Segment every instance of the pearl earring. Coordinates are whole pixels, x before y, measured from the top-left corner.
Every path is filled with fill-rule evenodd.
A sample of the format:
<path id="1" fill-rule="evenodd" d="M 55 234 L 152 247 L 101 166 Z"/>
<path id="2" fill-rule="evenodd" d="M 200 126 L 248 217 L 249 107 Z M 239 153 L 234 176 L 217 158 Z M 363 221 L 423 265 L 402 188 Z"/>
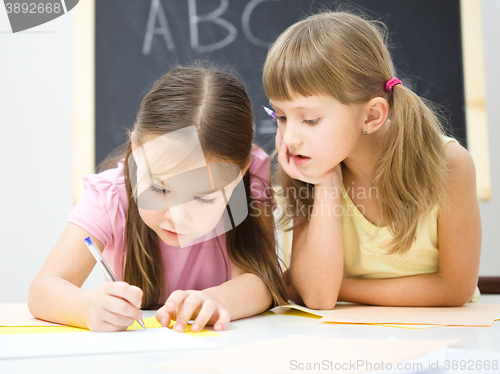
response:
<path id="1" fill-rule="evenodd" d="M 368 130 L 366 128 L 365 133 L 366 136 L 368 131 Z"/>

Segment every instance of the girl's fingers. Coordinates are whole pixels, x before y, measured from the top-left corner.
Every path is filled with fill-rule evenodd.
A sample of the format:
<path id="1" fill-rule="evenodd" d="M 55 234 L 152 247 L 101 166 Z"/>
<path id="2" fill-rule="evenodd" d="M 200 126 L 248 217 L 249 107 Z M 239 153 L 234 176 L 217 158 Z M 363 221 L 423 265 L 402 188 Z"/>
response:
<path id="1" fill-rule="evenodd" d="M 182 305 L 186 297 L 189 296 L 189 293 L 181 290 L 177 290 L 172 292 L 166 301 L 164 306 L 159 309 L 156 314 L 156 318 L 160 323 L 163 327 L 168 327 L 171 321 L 171 320 L 175 320 Z"/>
<path id="2" fill-rule="evenodd" d="M 134 319 L 138 319 L 142 318 L 142 311 L 131 304 L 128 301 L 116 296 L 110 295 L 110 297 L 107 297 L 103 306 L 104 309 L 109 312 L 116 315 L 125 317 L 132 320 L 132 324 Z"/>
<path id="3" fill-rule="evenodd" d="M 176 322 L 173 328 L 175 331 L 182 332 L 184 331 L 189 321 L 193 315 L 199 308 L 203 301 L 194 295 L 190 295 L 184 299 L 182 306 L 176 318 Z"/>
<path id="4" fill-rule="evenodd" d="M 126 330 L 126 327 L 118 326 L 112 324 L 108 322 L 101 320 L 93 322 L 88 326 L 88 327 L 90 331 L 101 332 L 115 332 L 122 331 Z"/>
<path id="5" fill-rule="evenodd" d="M 212 317 L 217 309 L 215 303 L 210 300 L 208 300 L 203 303 L 203 305 L 196 318 L 191 326 L 191 331 L 195 332 L 203 330 L 202 329 Z"/>
<path id="6" fill-rule="evenodd" d="M 275 149 L 278 153 L 279 152 L 282 144 L 282 136 L 279 127 L 277 129 L 275 140 Z"/>
<path id="7" fill-rule="evenodd" d="M 295 179 L 304 180 L 300 173 L 291 155 L 288 151 L 287 147 L 282 141 L 278 156 L 278 161 L 281 166 L 286 173 L 291 177 Z"/>
<path id="8" fill-rule="evenodd" d="M 288 149 L 286 145 L 282 142 L 281 143 L 280 147 L 278 150 L 278 161 L 279 163 L 282 167 L 286 171 L 288 163 Z"/>
<path id="9" fill-rule="evenodd" d="M 219 316 L 218 320 L 214 323 L 214 330 L 219 331 L 223 330 L 229 323 L 230 321 L 230 314 L 228 310 L 221 308 L 218 311 Z"/>
<path id="10" fill-rule="evenodd" d="M 164 327 L 168 327 L 170 323 L 171 319 L 171 315 L 168 311 L 165 305 L 158 309 L 155 315 L 156 318 L 159 323 Z"/>
<path id="11" fill-rule="evenodd" d="M 165 307 L 168 312 L 173 319 L 177 316 L 186 298 L 190 295 L 189 292 L 184 291 L 180 290 L 175 290 L 177 291 L 172 292 L 165 303 Z"/>
<path id="12" fill-rule="evenodd" d="M 108 312 L 104 318 L 104 322 L 106 322 L 111 325 L 112 325 L 121 330 L 123 330 L 134 323 L 135 320 L 140 318 L 132 318 L 122 315 L 110 312 Z M 142 312 L 141 314 L 141 319 L 142 317 Z"/>
<path id="13" fill-rule="evenodd" d="M 140 309 L 141 306 L 143 293 L 141 289 L 135 286 L 132 286 L 125 282 L 107 282 L 106 285 L 106 292 L 110 295 L 119 298 L 123 299 L 133 306 L 137 309 Z"/>

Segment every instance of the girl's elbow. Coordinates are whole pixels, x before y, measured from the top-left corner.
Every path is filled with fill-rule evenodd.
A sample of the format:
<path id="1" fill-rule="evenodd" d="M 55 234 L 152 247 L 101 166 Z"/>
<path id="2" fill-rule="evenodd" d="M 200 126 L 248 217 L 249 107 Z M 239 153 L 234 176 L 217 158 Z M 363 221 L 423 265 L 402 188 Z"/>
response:
<path id="1" fill-rule="evenodd" d="M 37 317 L 37 304 L 36 299 L 37 301 L 36 292 L 36 278 L 32 280 L 32 281 L 29 288 L 27 305 L 30 312 L 34 317 Z"/>
<path id="2" fill-rule="evenodd" d="M 448 296 L 446 306 L 457 307 L 462 306 L 467 303 L 471 301 L 474 295 L 476 289 L 476 285 L 468 287 L 461 287 L 450 292 Z"/>
<path id="3" fill-rule="evenodd" d="M 336 304 L 337 300 L 337 297 L 313 296 L 305 296 L 302 298 L 305 306 L 311 309 L 322 310 L 329 310 L 334 308 Z"/>
<path id="4" fill-rule="evenodd" d="M 40 309 L 42 308 L 43 300 L 43 287 L 41 279 L 37 275 L 32 281 L 29 288 L 28 295 L 27 305 L 30 312 L 35 318 L 40 318 Z"/>

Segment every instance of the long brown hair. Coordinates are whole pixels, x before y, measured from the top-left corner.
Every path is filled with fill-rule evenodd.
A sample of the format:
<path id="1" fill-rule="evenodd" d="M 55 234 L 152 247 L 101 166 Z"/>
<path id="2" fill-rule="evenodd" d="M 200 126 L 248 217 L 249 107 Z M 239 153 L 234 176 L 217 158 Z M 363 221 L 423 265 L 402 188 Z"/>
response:
<path id="1" fill-rule="evenodd" d="M 248 163 L 252 149 L 253 131 L 253 116 L 251 104 L 243 85 L 231 74 L 225 72 L 219 67 L 205 66 L 200 63 L 190 67 L 176 67 L 159 79 L 142 101 L 133 133 L 134 139 L 140 145 L 147 137 L 158 136 L 195 124 L 204 155 L 208 157 L 232 163 L 243 169 Z M 142 308 L 153 308 L 166 299 L 166 288 L 158 237 L 140 218 L 129 176 L 129 160 L 132 153 L 131 138 L 126 146 L 125 154 L 113 159 L 125 158 L 125 179 L 128 202 L 125 233 L 126 251 L 124 258 L 124 281 L 142 288 L 144 294 Z M 265 225 L 271 225 L 270 229 L 264 226 L 261 214 L 255 214 L 253 199 L 250 193 L 250 176 L 248 171 L 243 178 L 250 213 L 243 222 L 225 234 L 225 239 L 228 256 L 232 263 L 245 271 L 257 275 L 269 288 L 275 304 L 287 303 L 287 290 L 283 280 L 280 260 L 276 253 L 273 220 L 267 220 Z M 259 197 L 259 204 L 262 208 L 270 207 L 272 203 L 271 196 Z"/>
<path id="2" fill-rule="evenodd" d="M 387 44 L 387 30 L 382 23 L 368 20 L 351 13 L 325 11 L 307 18 L 294 24 L 281 34 L 269 51 L 264 67 L 263 78 L 265 92 L 270 99 L 290 101 L 294 93 L 303 96 L 319 94 L 331 96 L 343 104 L 362 104 L 377 96 L 386 97 L 390 108 L 390 122 L 381 151 L 381 156 L 374 167 L 372 187 L 377 188 L 379 208 L 385 224 L 394 237 L 388 245 L 388 253 L 403 253 L 410 248 L 415 238 L 420 218 L 435 206 L 443 202 L 443 187 L 446 171 L 445 150 L 442 138 L 444 131 L 430 104 L 403 85 L 396 85 L 390 93 L 385 93 L 385 83 L 396 74 Z M 306 206 L 306 212 L 313 203 L 312 187 L 303 182 L 294 180 L 281 170 L 278 174 L 289 206 L 298 207 Z M 287 212 L 281 218 L 282 225 L 287 226 L 293 217 L 293 230 L 307 223 L 308 217 Z M 288 189 L 297 190 L 312 191 L 296 198 Z"/>

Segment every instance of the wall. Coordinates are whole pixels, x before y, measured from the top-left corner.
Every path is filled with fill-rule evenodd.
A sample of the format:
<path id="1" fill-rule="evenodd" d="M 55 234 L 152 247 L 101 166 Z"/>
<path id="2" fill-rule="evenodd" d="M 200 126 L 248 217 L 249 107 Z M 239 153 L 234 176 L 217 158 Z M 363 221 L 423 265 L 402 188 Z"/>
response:
<path id="1" fill-rule="evenodd" d="M 491 171 L 492 198 L 489 202 L 480 204 L 483 233 L 482 258 L 481 257 L 480 275 L 500 276 L 500 163 L 500 147 L 496 144 L 496 140 L 500 139 L 500 119 L 497 108 L 500 101 L 500 18 L 500 0 L 482 0 L 483 34 L 485 61 L 486 95 L 488 119 L 489 144 Z"/>
<path id="2" fill-rule="evenodd" d="M 71 12 L 48 23 L 13 35 L 3 3 L 0 7 L 0 74 L 1 78 L 0 99 L 0 126 L 2 137 L 2 144 L 0 148 L 0 164 L 2 174 L 0 178 L 0 237 L 2 241 L 0 248 L 0 302 L 26 302 L 30 282 L 57 241 L 66 224 L 68 215 L 73 208 L 72 195 L 72 90 L 73 16 Z M 93 279 L 101 280 L 93 274 Z"/>
<path id="3" fill-rule="evenodd" d="M 73 207 L 71 178 L 72 174 L 72 39 L 73 16 L 72 12 L 49 23 L 17 34 L 12 34 L 5 9 L 0 5 L 0 48 L 2 55 L 0 59 L 0 128 L 2 136 L 2 145 L 0 149 L 0 165 L 2 173 L 0 180 L 0 237 L 2 241 L 0 248 L 0 302 L 26 302 L 30 282 L 54 245 L 65 226 L 67 217 Z M 483 251 L 480 274 L 500 276 L 500 228 L 498 223 L 500 204 L 500 149 L 493 141 L 500 138 L 500 119 L 495 108 L 500 99 L 500 21 L 500 2 L 496 0 L 483 0 L 483 13 L 487 99 L 492 175 L 492 201 L 481 204 L 483 227 Z M 95 269 L 85 287 L 93 290 L 102 279 L 99 269 Z"/>

